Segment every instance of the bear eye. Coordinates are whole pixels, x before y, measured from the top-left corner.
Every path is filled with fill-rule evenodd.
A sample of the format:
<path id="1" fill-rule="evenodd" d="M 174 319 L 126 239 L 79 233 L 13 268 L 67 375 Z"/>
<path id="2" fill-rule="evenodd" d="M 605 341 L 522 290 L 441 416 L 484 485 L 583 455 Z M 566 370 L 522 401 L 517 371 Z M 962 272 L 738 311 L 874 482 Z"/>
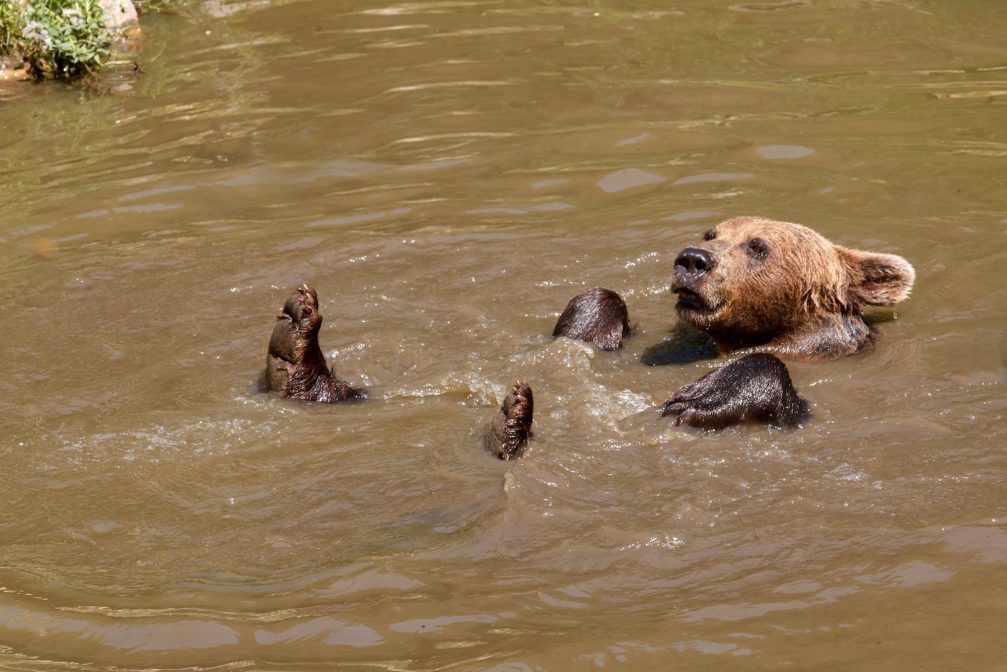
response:
<path id="1" fill-rule="evenodd" d="M 746 249 L 749 255 L 757 259 L 764 259 L 768 254 L 768 246 L 764 240 L 760 238 L 754 238 L 749 241 Z"/>
<path id="2" fill-rule="evenodd" d="M 716 239 L 716 230 L 710 229 L 705 232 L 701 238 L 705 241 L 710 241 Z"/>

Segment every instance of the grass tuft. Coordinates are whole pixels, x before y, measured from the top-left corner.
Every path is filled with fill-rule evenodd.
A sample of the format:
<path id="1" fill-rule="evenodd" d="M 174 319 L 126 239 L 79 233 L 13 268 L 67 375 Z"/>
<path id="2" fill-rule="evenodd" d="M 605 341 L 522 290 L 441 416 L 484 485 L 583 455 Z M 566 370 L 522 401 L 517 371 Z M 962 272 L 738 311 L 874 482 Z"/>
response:
<path id="1" fill-rule="evenodd" d="M 0 45 L 6 53 L 19 55 L 30 73 L 37 78 L 70 78 L 94 72 L 109 57 L 112 35 L 105 25 L 103 12 L 97 0 L 30 0 L 24 3 L 0 0 Z"/>
<path id="2" fill-rule="evenodd" d="M 109 58 L 115 36 L 105 24 L 104 16 L 98 0 L 0 0 L 0 68 L 24 66 L 34 78 L 54 78 L 67 79 L 96 72 Z M 132 0 L 140 14 L 162 12 L 183 4 L 187 0 Z"/>

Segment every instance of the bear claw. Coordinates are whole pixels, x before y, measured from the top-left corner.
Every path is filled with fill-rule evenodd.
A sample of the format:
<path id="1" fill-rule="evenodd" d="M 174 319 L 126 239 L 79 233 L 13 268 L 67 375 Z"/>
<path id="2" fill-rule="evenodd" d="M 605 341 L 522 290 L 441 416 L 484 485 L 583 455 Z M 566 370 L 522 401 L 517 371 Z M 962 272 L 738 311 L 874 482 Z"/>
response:
<path id="1" fill-rule="evenodd" d="M 724 366 L 681 388 L 663 404 L 662 417 L 673 415 L 676 427 L 684 424 L 705 429 L 718 429 L 746 423 L 762 423 L 790 429 L 799 425 L 808 415 L 807 403 L 797 395 L 785 365 L 775 356 L 765 353 L 754 353 Z"/>

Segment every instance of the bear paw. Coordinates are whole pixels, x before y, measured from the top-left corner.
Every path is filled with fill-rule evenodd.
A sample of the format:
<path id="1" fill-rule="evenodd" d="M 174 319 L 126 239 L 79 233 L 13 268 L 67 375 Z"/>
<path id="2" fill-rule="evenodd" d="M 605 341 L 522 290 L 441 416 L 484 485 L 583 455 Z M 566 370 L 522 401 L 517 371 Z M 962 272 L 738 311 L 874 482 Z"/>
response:
<path id="1" fill-rule="evenodd" d="M 517 381 L 513 386 L 503 403 L 486 435 L 485 444 L 487 449 L 498 458 L 502 460 L 510 460 L 521 456 L 531 436 L 531 426 L 533 418 L 533 395 L 530 386 L 522 381 Z"/>
<path id="2" fill-rule="evenodd" d="M 663 406 L 662 416 L 675 416 L 675 425 L 687 424 L 696 427 L 713 430 L 750 422 L 767 424 L 789 429 L 797 427 L 808 415 L 807 403 L 797 395 L 785 365 L 775 356 L 764 353 L 756 353 L 744 357 L 680 388 Z"/>

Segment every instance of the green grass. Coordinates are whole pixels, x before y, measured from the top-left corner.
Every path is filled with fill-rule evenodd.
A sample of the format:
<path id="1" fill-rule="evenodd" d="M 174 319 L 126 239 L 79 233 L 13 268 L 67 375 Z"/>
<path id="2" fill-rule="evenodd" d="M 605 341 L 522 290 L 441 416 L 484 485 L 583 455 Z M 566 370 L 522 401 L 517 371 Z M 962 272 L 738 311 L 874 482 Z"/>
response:
<path id="1" fill-rule="evenodd" d="M 7 64 L 16 66 L 20 60 L 34 78 L 54 78 L 67 79 L 95 72 L 110 58 L 114 35 L 104 25 L 104 16 L 97 0 L 0 0 L 0 60 L 7 56 Z M 182 4 L 186 0 L 133 0 L 140 14 L 164 11 L 174 5 Z"/>
<path id="2" fill-rule="evenodd" d="M 0 46 L 5 53 L 19 55 L 32 75 L 38 78 L 70 78 L 96 71 L 109 56 L 112 36 L 104 24 L 104 16 L 97 0 L 30 0 L 22 5 L 11 0 L 0 0 Z"/>

